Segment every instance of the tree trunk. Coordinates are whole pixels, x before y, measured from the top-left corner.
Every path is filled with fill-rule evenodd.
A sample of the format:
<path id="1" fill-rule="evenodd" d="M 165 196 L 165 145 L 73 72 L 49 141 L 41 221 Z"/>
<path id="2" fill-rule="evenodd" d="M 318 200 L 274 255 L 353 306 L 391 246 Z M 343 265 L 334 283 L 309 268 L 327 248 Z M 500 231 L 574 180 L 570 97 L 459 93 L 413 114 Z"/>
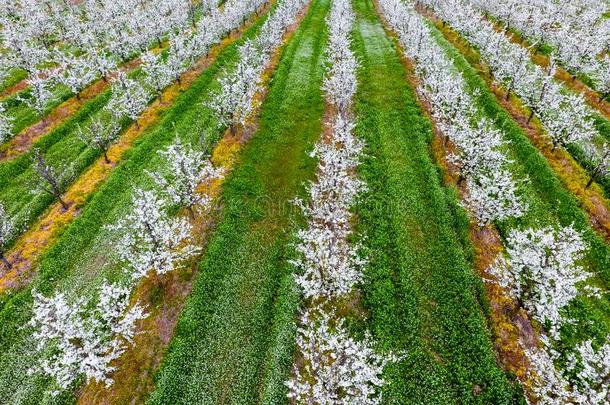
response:
<path id="1" fill-rule="evenodd" d="M 591 186 L 595 179 L 595 175 L 591 175 L 591 176 L 585 188 L 586 189 L 587 189 Z"/>
<path id="2" fill-rule="evenodd" d="M 112 162 L 110 160 L 107 153 L 107 149 L 104 149 L 103 152 L 104 158 L 106 163 L 109 164 Z"/>
<path id="3" fill-rule="evenodd" d="M 530 113 L 530 114 L 527 121 L 527 122 L 528 127 L 534 115 L 534 112 L 533 109 Z"/>
<path id="4" fill-rule="evenodd" d="M 7 259 L 4 254 L 4 252 L 0 251 L 0 259 L 4 264 L 8 270 L 10 270 L 12 269 L 12 265 Z"/>
<path id="5" fill-rule="evenodd" d="M 187 210 L 191 219 L 194 220 L 196 216 L 195 213 L 195 211 L 192 205 L 187 207 Z"/>
<path id="6" fill-rule="evenodd" d="M 507 101 L 511 100 L 510 99 L 511 90 L 509 90 L 511 89 L 507 90 L 507 93 L 505 99 Z"/>
<path id="7" fill-rule="evenodd" d="M 57 197 L 64 210 L 66 210 L 70 207 L 69 206 L 66 202 L 62 197 L 63 196 L 59 195 Z"/>

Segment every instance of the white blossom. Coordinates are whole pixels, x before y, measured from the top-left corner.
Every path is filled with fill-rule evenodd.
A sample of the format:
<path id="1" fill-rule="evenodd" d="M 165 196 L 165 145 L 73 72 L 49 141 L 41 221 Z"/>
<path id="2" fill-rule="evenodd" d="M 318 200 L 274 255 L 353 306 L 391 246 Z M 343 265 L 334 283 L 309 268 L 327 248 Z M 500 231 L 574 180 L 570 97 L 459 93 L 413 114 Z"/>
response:
<path id="1" fill-rule="evenodd" d="M 368 261 L 359 254 L 359 246 L 347 240 L 351 230 L 350 222 L 352 215 L 349 211 L 358 195 L 366 189 L 366 185 L 355 174 L 364 145 L 354 134 L 355 122 L 349 113 L 357 87 L 356 71 L 359 65 L 350 49 L 349 37 L 355 18 L 350 0 L 333 0 L 327 22 L 330 34 L 326 54 L 328 65 L 323 87 L 327 101 L 336 107 L 336 113 L 327 124 L 331 135 L 317 144 L 311 156 L 319 158 L 317 178 L 309 187 L 310 202 L 296 201 L 308 220 L 307 228 L 297 232 L 297 257 L 289 262 L 295 267 L 295 279 L 301 293 L 308 300 L 297 331 L 297 348 L 304 360 L 295 365 L 292 378 L 286 382 L 289 389 L 289 396 L 295 403 L 312 404 L 376 404 L 381 402 L 380 389 L 387 383 L 381 376 L 386 365 L 400 360 L 396 355 L 380 355 L 374 350 L 372 338 L 367 332 L 362 340 L 352 339 L 343 325 L 344 321 L 333 309 L 333 300 L 351 293 L 362 279 L 362 270 Z"/>
<path id="2" fill-rule="evenodd" d="M 318 157 L 320 161 L 316 183 L 312 183 L 309 188 L 311 203 L 307 206 L 299 199 L 298 203 L 309 220 L 307 229 L 300 230 L 297 235 L 299 241 L 296 246 L 300 256 L 290 262 L 298 269 L 295 279 L 305 297 L 330 297 L 349 293 L 362 278 L 362 268 L 366 262 L 358 253 L 359 247 L 348 242 L 347 238 L 350 232 L 350 209 L 359 193 L 365 190 L 365 184 L 352 174 L 358 164 L 363 145 L 353 134 L 354 124 L 338 116 L 333 124 L 333 138 L 331 143 L 322 142 L 317 145 L 313 155 Z"/>
<path id="3" fill-rule="evenodd" d="M 536 403 L 544 405 L 565 404 L 594 405 L 610 405 L 610 395 L 608 383 L 610 376 L 610 344 L 607 343 L 596 349 L 590 339 L 579 344 L 568 354 L 566 367 L 563 373 L 558 370 L 557 365 L 563 355 L 553 349 L 549 340 L 543 336 L 541 340 L 543 346 L 524 350 L 530 366 L 528 374 L 533 384 L 532 390 L 535 396 Z"/>
<path id="4" fill-rule="evenodd" d="M 237 125 L 245 126 L 254 109 L 254 97 L 262 89 L 261 76 L 273 53 L 281 44 L 282 37 L 286 31 L 294 22 L 298 14 L 306 4 L 306 0 L 285 0 L 277 6 L 263 25 L 258 35 L 254 38 L 247 41 L 239 47 L 240 60 L 237 66 L 231 71 L 227 72 L 219 79 L 221 87 L 218 92 L 213 93 L 206 105 L 214 112 L 217 117 L 219 126 L 230 126 L 233 131 Z"/>
<path id="5" fill-rule="evenodd" d="M 9 270 L 12 266 L 5 256 L 6 249 L 11 240 L 14 236 L 14 232 L 15 230 L 13 222 L 8 213 L 4 207 L 4 205 L 0 203 L 0 259 Z"/>
<path id="6" fill-rule="evenodd" d="M 55 80 L 59 83 L 63 84 L 69 88 L 73 94 L 77 94 L 77 98 L 80 98 L 80 92 L 90 83 L 96 78 L 96 72 L 92 67 L 90 61 L 85 58 L 77 57 L 70 55 L 65 55 L 61 52 L 57 52 L 60 65 L 59 70 L 63 73 L 56 76 Z"/>
<path id="7" fill-rule="evenodd" d="M 142 69 L 145 74 L 145 82 L 155 93 L 160 94 L 164 88 L 168 86 L 172 82 L 174 75 L 174 70 L 172 70 L 171 66 L 163 61 L 161 54 L 155 54 L 149 51 L 144 54 L 141 58 L 142 62 Z"/>
<path id="8" fill-rule="evenodd" d="M 137 122 L 137 118 L 144 109 L 148 103 L 149 95 L 142 85 L 135 80 L 128 77 L 124 72 L 120 72 L 114 80 L 112 84 L 112 89 L 113 95 L 106 108 L 118 121 L 126 117 Z"/>
<path id="9" fill-rule="evenodd" d="M 519 183 L 524 181 L 515 179 L 510 169 L 511 161 L 506 155 L 507 142 L 504 133 L 480 113 L 473 98 L 479 96 L 475 91 L 470 94 L 464 79 L 456 70 L 451 59 L 437 43 L 421 16 L 414 10 L 412 5 L 395 0 L 381 0 L 380 6 L 388 22 L 395 30 L 407 56 L 416 62 L 415 68 L 421 84 L 417 90 L 431 105 L 432 114 L 440 130 L 456 147 L 456 151 L 448 157 L 449 161 L 456 165 L 461 175 L 460 182 L 465 180 L 467 186 L 466 205 L 481 226 L 497 221 L 523 216 L 527 210 L 528 205 L 519 194 Z"/>
<path id="10" fill-rule="evenodd" d="M 574 391 L 579 399 L 579 403 L 588 404 L 610 404 L 610 343 L 606 343 L 595 350 L 592 340 L 587 340 L 578 345 L 575 350 L 568 358 L 567 370 L 575 373 Z"/>
<path id="11" fill-rule="evenodd" d="M 136 304 L 129 309 L 130 288 L 104 283 L 99 292 L 99 299 L 95 305 L 91 301 L 82 298 L 70 303 L 64 293 L 59 293 L 49 299 L 38 292 L 33 291 L 34 301 L 33 316 L 28 325 L 33 329 L 32 337 L 41 356 L 40 362 L 31 368 L 30 373 L 39 373 L 54 378 L 58 389 L 54 393 L 70 388 L 83 375 L 87 382 L 95 380 L 109 386 L 113 384 L 111 375 L 115 368 L 110 364 L 122 355 L 129 344 L 133 343 L 137 321 L 143 319 L 147 316 L 142 307 Z"/>
<path id="12" fill-rule="evenodd" d="M 133 211 L 108 228 L 118 233 L 119 237 L 116 248 L 120 259 L 128 265 L 128 270 L 134 280 L 145 277 L 151 272 L 161 275 L 172 271 L 181 263 L 193 257 L 199 252 L 199 248 L 193 244 L 191 232 L 192 227 L 186 218 L 170 218 L 167 212 L 167 202 L 157 196 L 155 192 L 136 189 L 133 198 Z"/>
<path id="13" fill-rule="evenodd" d="M 32 168 L 35 176 L 32 181 L 31 190 L 32 194 L 46 193 L 57 199 L 65 210 L 70 207 L 63 197 L 63 193 L 75 176 L 70 166 L 64 165 L 53 165 L 49 164 L 46 158 L 41 151 L 35 148 L 32 158 Z"/>
<path id="14" fill-rule="evenodd" d="M 505 24 L 506 28 L 515 28 L 537 45 L 549 44 L 553 46 L 560 61 L 573 73 L 583 72 L 588 74 L 594 79 L 597 89 L 604 94 L 610 84 L 610 80 L 603 81 L 599 79 L 604 73 L 604 58 L 598 58 L 607 48 L 610 38 L 610 23 L 604 16 L 608 6 L 601 0 L 575 0 L 568 2 L 561 2 L 546 0 L 525 2 L 517 0 L 500 1 L 473 0 L 469 1 L 481 10 L 499 18 L 501 23 Z"/>
<path id="15" fill-rule="evenodd" d="M 498 32 L 494 27 L 471 3 L 483 9 L 492 10 L 513 23 L 524 23 L 523 18 L 532 18 L 531 12 L 538 6 L 519 4 L 512 0 L 503 5 L 496 1 L 464 0 L 449 0 L 442 2 L 431 0 L 421 0 L 421 3 L 434 7 L 436 13 L 460 33 L 479 50 L 484 60 L 489 66 L 496 80 L 505 86 L 509 92 L 514 91 L 531 110 L 530 119 L 535 115 L 540 119 L 554 146 L 566 147 L 576 145 L 587 149 L 586 156 L 594 160 L 605 153 L 595 146 L 602 136 L 595 126 L 595 112 L 587 104 L 583 96 L 570 91 L 554 79 L 556 68 L 556 58 L 566 61 L 560 47 L 551 57 L 551 64 L 546 68 L 539 67 L 531 61 L 528 50 L 515 43 L 503 32 Z M 552 1 L 541 1 L 557 12 L 563 13 Z M 571 34 L 564 37 L 562 45 L 574 42 Z M 554 26 L 544 27 L 546 34 L 551 34 L 558 29 Z M 584 54 L 588 54 L 587 45 L 574 43 L 572 50 L 583 45 Z M 536 18 L 546 19 L 536 11 Z M 602 176 L 598 171 L 594 176 Z"/>
<path id="16" fill-rule="evenodd" d="M 297 332 L 297 346 L 303 358 L 303 367 L 295 367 L 293 377 L 286 383 L 289 389 L 289 397 L 298 403 L 331 405 L 336 404 L 359 404 L 364 405 L 381 403 L 381 388 L 388 383 L 381 376 L 386 365 L 401 360 L 398 356 L 391 354 L 383 355 L 375 352 L 371 336 L 366 333 L 363 340 L 356 340 L 349 336 L 342 319 L 336 320 L 336 315 L 321 308 L 312 308 L 304 312 L 300 320 L 302 325 Z"/>
<path id="17" fill-rule="evenodd" d="M 159 154 L 165 158 L 169 170 L 162 173 L 155 172 L 149 173 L 154 180 L 160 187 L 163 192 L 167 194 L 172 202 L 177 205 L 188 209 L 192 211 L 196 207 L 200 209 L 206 210 L 210 208 L 211 200 L 208 196 L 202 193 L 197 190 L 202 183 L 221 178 L 224 172 L 223 168 L 215 168 L 207 156 L 203 153 L 183 145 L 178 138 L 177 141 Z"/>
<path id="18" fill-rule="evenodd" d="M 535 396 L 536 404 L 542 405 L 573 404 L 573 396 L 570 390 L 570 384 L 556 368 L 553 361 L 558 357 L 558 353 L 554 351 L 549 347 L 539 348 L 538 347 L 523 350 L 529 362 L 528 378 L 533 382 L 532 391 Z"/>
<path id="19" fill-rule="evenodd" d="M 591 163 L 592 164 L 592 168 L 590 172 L 590 178 L 587 187 L 591 185 L 593 181 L 598 180 L 610 174 L 610 143 L 605 142 L 600 146 L 589 144 L 585 144 L 583 148 L 585 154 Z"/>
<path id="20" fill-rule="evenodd" d="M 39 116 L 43 116 L 47 106 L 55 97 L 50 88 L 52 83 L 47 79 L 43 78 L 49 73 L 46 73 L 35 71 L 27 80 L 30 90 L 30 95 L 21 98 L 22 101 L 31 108 L 35 110 Z"/>
<path id="21" fill-rule="evenodd" d="M 6 112 L 4 105 L 0 104 L 0 144 L 1 144 L 11 138 L 13 134 L 13 117 L 9 116 Z"/>
<path id="22" fill-rule="evenodd" d="M 559 338 L 560 327 L 566 322 L 562 310 L 579 294 L 578 285 L 592 277 L 580 264 L 584 257 L 588 247 L 578 232 L 572 226 L 556 229 L 549 227 L 540 229 L 512 230 L 506 240 L 506 257 L 502 256 L 490 269 L 491 273 L 497 276 L 499 283 L 514 297 L 520 301 L 534 318 L 544 324 L 548 323 L 551 336 L 555 339 Z"/>
<path id="23" fill-rule="evenodd" d="M 316 181 L 309 186 L 310 203 L 306 204 L 300 200 L 296 200 L 308 219 L 308 227 L 297 233 L 298 242 L 296 246 L 298 257 L 290 261 L 296 268 L 295 280 L 305 298 L 320 297 L 330 298 L 349 293 L 362 278 L 362 269 L 367 261 L 358 254 L 359 246 L 347 241 L 350 231 L 350 209 L 358 195 L 366 189 L 365 184 L 354 175 L 364 144 L 353 135 L 355 123 L 348 115 L 356 89 L 356 72 L 358 65 L 353 53 L 349 50 L 350 41 L 349 37 L 355 18 L 354 12 L 344 0 L 334 0 L 327 21 L 330 33 L 328 48 L 326 54 L 329 65 L 326 72 L 323 87 L 327 100 L 336 106 L 337 114 L 328 124 L 332 135 L 329 140 L 323 140 L 316 145 L 312 155 L 319 159 Z"/>

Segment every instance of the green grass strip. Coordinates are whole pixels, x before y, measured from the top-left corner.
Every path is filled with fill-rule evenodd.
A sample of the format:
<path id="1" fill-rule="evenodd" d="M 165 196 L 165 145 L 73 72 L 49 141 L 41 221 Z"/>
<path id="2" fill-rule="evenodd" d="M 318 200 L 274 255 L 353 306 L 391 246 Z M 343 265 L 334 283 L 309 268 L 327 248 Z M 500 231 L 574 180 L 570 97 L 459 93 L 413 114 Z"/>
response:
<path id="1" fill-rule="evenodd" d="M 299 300 L 287 261 L 293 254 L 290 244 L 296 222 L 303 222 L 298 209 L 291 204 L 293 197 L 305 195 L 304 181 L 313 178 L 317 162 L 307 155 L 320 135 L 324 106 L 321 89 L 324 70 L 322 52 L 326 42 L 325 16 L 329 7 L 329 0 L 314 0 L 308 14 L 284 51 L 261 114 L 260 128 L 243 152 L 240 163 L 224 184 L 222 219 L 210 241 L 193 291 L 179 322 L 176 334 L 156 378 L 156 389 L 150 402 L 154 404 L 225 403 L 248 404 L 258 403 L 275 404 L 286 402 L 286 389 L 283 383 L 289 376 L 295 342 L 295 318 Z"/>
<path id="2" fill-rule="evenodd" d="M 367 156 L 361 166 L 360 174 L 370 187 L 370 192 L 359 205 L 357 211 L 366 254 L 370 260 L 363 289 L 365 306 L 369 312 L 369 327 L 374 336 L 385 349 L 407 353 L 404 361 L 388 368 L 385 377 L 389 382 L 383 395 L 388 403 L 454 404 L 458 403 L 511 404 L 521 401 L 520 392 L 496 362 L 486 324 L 481 283 L 471 267 L 472 249 L 467 240 L 468 221 L 463 210 L 459 208 L 455 193 L 443 186 L 441 176 L 431 157 L 432 126 L 419 107 L 413 90 L 409 86 L 394 43 L 386 35 L 373 6 L 372 0 L 356 0 L 358 16 L 355 38 L 355 50 L 362 64 L 356 110 L 358 121 L 357 131 L 368 145 Z"/>

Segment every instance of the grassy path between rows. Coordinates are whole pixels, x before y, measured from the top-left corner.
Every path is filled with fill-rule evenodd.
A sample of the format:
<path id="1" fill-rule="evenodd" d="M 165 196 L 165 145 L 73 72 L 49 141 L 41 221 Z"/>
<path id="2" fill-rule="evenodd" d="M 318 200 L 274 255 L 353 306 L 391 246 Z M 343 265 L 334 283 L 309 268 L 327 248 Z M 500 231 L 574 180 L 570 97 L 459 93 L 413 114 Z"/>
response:
<path id="1" fill-rule="evenodd" d="M 183 142 L 194 144 L 201 141 L 203 127 L 209 128 L 207 140 L 211 146 L 223 135 L 224 130 L 220 129 L 211 111 L 203 106 L 210 93 L 219 87 L 218 79 L 225 69 L 234 66 L 239 59 L 237 46 L 257 33 L 265 18 L 253 18 L 241 39 L 235 41 L 235 37 L 225 43 L 215 60 L 201 75 L 188 82 L 191 86 L 179 95 L 172 107 L 165 111 L 156 124 L 140 137 L 126 154 L 124 161 L 115 167 L 104 184 L 94 193 L 88 196 L 78 217 L 62 231 L 55 244 L 45 252 L 40 260 L 39 271 L 28 287 L 2 297 L 0 315 L 0 387 L 0 398 L 10 403 L 40 403 L 52 400 L 45 391 L 49 384 L 49 380 L 27 374 L 27 369 L 37 360 L 29 330 L 22 328 L 31 316 L 32 300 L 31 289 L 35 288 L 47 296 L 59 291 L 64 292 L 70 298 L 86 295 L 94 291 L 105 279 L 118 280 L 126 277 L 113 256 L 115 242 L 106 227 L 131 210 L 133 187 L 152 188 L 152 181 L 145 171 L 155 171 L 164 163 L 156 152 L 173 143 L 177 133 Z M 74 402 L 73 393 L 67 393 L 50 402 L 69 403 Z"/>
<path id="2" fill-rule="evenodd" d="M 304 181 L 313 177 L 317 162 L 308 155 L 319 135 L 324 107 L 321 88 L 323 73 L 322 52 L 326 42 L 325 18 L 329 5 L 329 0 L 314 0 L 308 13 L 283 54 L 261 113 L 259 130 L 243 151 L 239 164 L 224 184 L 222 218 L 210 240 L 192 293 L 177 327 L 176 333 L 158 375 L 151 403 L 250 404 L 259 403 L 278 404 L 286 401 L 285 381 L 290 370 L 295 341 L 295 317 L 299 302 L 287 260 L 291 255 L 290 241 L 297 222 L 302 222 L 298 209 L 291 204 L 293 197 L 305 195 Z"/>
<path id="3" fill-rule="evenodd" d="M 431 157 L 432 126 L 423 114 L 409 85 L 395 45 L 385 32 L 371 0 L 356 0 L 358 16 L 355 38 L 356 52 L 363 65 L 359 75 L 361 84 L 357 97 L 356 111 L 359 121 L 357 130 L 368 146 L 368 157 L 362 164 L 360 173 L 371 189 L 357 210 L 365 250 L 370 260 L 364 289 L 364 303 L 369 312 L 369 326 L 374 336 L 385 349 L 405 352 L 407 356 L 403 362 L 388 368 L 385 377 L 390 383 L 383 394 L 388 403 L 420 403 L 431 404 L 478 403 L 511 404 L 519 401 L 520 393 L 497 363 L 486 323 L 481 282 L 472 269 L 472 248 L 468 241 L 468 221 L 453 192 L 443 186 L 441 176 Z"/>

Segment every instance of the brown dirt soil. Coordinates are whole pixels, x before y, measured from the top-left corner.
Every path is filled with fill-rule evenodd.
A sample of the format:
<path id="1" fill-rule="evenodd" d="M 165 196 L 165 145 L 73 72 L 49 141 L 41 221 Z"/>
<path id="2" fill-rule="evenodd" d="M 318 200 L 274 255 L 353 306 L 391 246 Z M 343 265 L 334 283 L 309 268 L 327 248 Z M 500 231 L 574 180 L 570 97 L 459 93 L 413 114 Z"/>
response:
<path id="1" fill-rule="evenodd" d="M 488 323 L 491 330 L 494 342 L 494 347 L 498 360 L 506 370 L 514 374 L 527 389 L 531 382 L 528 374 L 529 366 L 521 341 L 528 347 L 536 347 L 538 339 L 536 331 L 525 312 L 521 309 L 516 301 L 510 298 L 507 294 L 498 284 L 494 283 L 494 279 L 488 270 L 503 250 L 501 238 L 496 228 L 492 226 L 480 227 L 471 218 L 470 227 L 470 238 L 475 250 L 475 268 L 480 277 L 484 280 L 484 285 L 489 306 Z M 416 92 L 420 106 L 432 124 L 434 133 L 431 149 L 434 159 L 442 170 L 444 182 L 457 190 L 462 200 L 466 199 L 468 191 L 464 182 L 460 182 L 458 168 L 447 160 L 447 156 L 455 150 L 455 146 L 441 133 L 432 117 L 430 103 Z M 379 9 L 377 2 L 374 1 L 387 33 L 395 42 L 402 62 L 407 72 L 407 79 L 413 89 L 418 89 L 419 81 L 415 74 L 413 61 L 406 58 L 404 52 L 395 35 L 388 25 Z M 533 397 L 529 391 L 527 395 Z"/>
<path id="2" fill-rule="evenodd" d="M 11 96 L 23 90 L 28 87 L 27 81 L 25 78 L 12 86 L 5 89 L 4 91 L 0 92 L 0 100 L 2 100 Z"/>

